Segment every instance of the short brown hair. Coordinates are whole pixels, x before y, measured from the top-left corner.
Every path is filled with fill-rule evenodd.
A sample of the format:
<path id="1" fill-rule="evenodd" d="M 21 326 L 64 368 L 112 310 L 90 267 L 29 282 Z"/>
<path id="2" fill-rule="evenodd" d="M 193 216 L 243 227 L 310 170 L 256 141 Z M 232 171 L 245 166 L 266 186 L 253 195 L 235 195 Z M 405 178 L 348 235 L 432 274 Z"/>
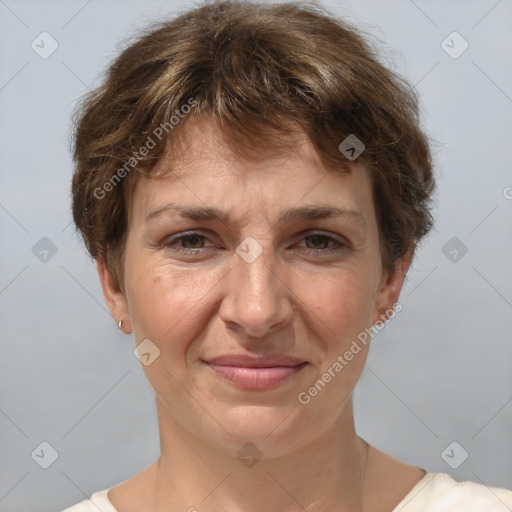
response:
<path id="1" fill-rule="evenodd" d="M 430 209 L 435 185 L 428 139 L 420 127 L 417 95 L 404 79 L 380 63 L 375 52 L 358 30 L 312 3 L 257 4 L 240 1 L 216 1 L 195 8 L 172 20 L 151 25 L 115 59 L 101 85 L 83 98 L 75 112 L 74 153 L 75 170 L 72 183 L 73 217 L 91 257 L 105 261 L 117 281 L 123 276 L 122 258 L 127 230 L 129 202 L 135 185 L 142 174 L 149 174 L 156 160 L 163 155 L 167 143 L 177 138 L 190 118 L 211 117 L 218 122 L 234 150 L 248 157 L 285 145 L 295 126 L 305 131 L 324 162 L 339 172 L 348 172 L 350 162 L 337 146 L 352 133 L 366 146 L 358 160 L 370 171 L 379 230 L 381 255 L 384 271 L 392 272 L 398 259 L 409 249 L 413 250 L 434 224 Z M 193 105 L 193 111 L 177 124 L 170 122 L 182 112 L 186 104 Z M 149 138 L 153 143 L 150 150 L 139 156 L 142 147 L 149 147 Z"/>

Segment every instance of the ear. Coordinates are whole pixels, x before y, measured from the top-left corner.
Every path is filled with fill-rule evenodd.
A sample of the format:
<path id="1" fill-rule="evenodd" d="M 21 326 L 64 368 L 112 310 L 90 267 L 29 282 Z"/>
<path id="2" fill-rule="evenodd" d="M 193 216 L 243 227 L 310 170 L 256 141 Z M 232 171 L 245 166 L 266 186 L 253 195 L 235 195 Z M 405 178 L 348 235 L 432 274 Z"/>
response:
<path id="1" fill-rule="evenodd" d="M 412 246 L 397 262 L 393 274 L 383 273 L 377 294 L 376 300 L 375 311 L 373 315 L 372 323 L 374 324 L 379 321 L 385 323 L 390 313 L 394 308 L 394 304 L 398 302 L 401 290 L 414 253 L 414 249 Z"/>
<path id="2" fill-rule="evenodd" d="M 132 332 L 132 328 L 130 320 L 126 298 L 120 289 L 115 279 L 104 261 L 98 260 L 97 263 L 97 269 L 103 291 L 105 301 L 117 325 L 122 319 L 122 332 L 128 334 Z"/>

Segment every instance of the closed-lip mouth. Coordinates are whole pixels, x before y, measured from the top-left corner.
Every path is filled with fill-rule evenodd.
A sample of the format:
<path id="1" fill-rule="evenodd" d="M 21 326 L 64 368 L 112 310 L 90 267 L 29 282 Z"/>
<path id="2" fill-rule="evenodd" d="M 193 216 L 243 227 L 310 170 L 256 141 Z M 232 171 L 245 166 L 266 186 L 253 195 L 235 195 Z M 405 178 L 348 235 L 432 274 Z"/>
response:
<path id="1" fill-rule="evenodd" d="M 304 359 L 283 355 L 278 355 L 259 357 L 243 355 L 222 355 L 202 361 L 210 365 L 255 368 L 288 367 L 295 367 L 307 363 Z"/>

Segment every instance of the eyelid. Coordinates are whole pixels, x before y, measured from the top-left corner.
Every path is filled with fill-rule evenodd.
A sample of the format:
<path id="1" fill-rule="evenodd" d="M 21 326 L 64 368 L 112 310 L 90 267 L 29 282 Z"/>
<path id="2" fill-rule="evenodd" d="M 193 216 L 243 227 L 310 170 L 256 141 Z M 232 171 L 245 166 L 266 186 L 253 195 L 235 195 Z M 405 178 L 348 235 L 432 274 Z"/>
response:
<path id="1" fill-rule="evenodd" d="M 209 241 L 213 243 L 210 238 L 210 237 L 200 230 L 189 230 L 191 231 L 180 232 L 173 235 L 165 238 L 162 244 L 164 246 L 168 246 L 177 241 L 183 238 L 191 237 L 195 235 Z"/>
<path id="2" fill-rule="evenodd" d="M 341 243 L 348 243 L 348 240 L 344 237 L 333 233 L 320 230 L 310 230 L 303 230 L 294 237 L 296 239 L 300 239 L 316 235 L 322 236 L 329 237 Z M 166 238 L 163 243 L 170 241 L 174 241 L 183 237 L 191 236 L 196 235 L 209 239 L 208 235 L 204 231 L 200 229 L 195 229 L 177 233 L 176 234 Z M 337 238 L 340 236 L 341 240 Z"/>
<path id="3" fill-rule="evenodd" d="M 341 235 L 339 235 L 321 230 L 307 230 L 296 235 L 301 239 L 316 235 L 321 236 L 325 236 L 323 237 L 329 238 L 341 244 L 348 245 L 349 243 L 347 239 Z"/>

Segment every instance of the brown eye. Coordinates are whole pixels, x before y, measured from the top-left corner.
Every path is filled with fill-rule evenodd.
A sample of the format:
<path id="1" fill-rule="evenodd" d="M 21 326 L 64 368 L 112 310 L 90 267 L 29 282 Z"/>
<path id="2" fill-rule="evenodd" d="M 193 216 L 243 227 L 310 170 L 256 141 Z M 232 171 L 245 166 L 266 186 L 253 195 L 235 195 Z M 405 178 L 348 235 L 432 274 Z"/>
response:
<path id="1" fill-rule="evenodd" d="M 310 240 L 313 246 L 309 248 L 318 249 L 325 249 L 330 239 L 331 238 L 324 235 L 311 235 L 307 237 L 305 237 L 305 240 Z"/>
<path id="2" fill-rule="evenodd" d="M 204 245 L 208 238 L 200 233 L 194 232 L 190 232 L 175 237 L 169 241 L 164 244 L 164 247 L 181 252 L 186 253 L 192 254 L 197 253 L 201 253 L 204 248 L 205 250 L 208 246 Z"/>
<path id="3" fill-rule="evenodd" d="M 180 237 L 176 240 L 181 240 L 181 245 L 183 248 L 187 248 L 185 246 L 187 242 L 194 247 L 187 247 L 190 248 L 201 248 L 202 246 L 201 247 L 197 247 L 197 245 L 202 245 L 200 244 L 205 242 L 204 241 L 205 237 L 201 235 L 195 234 L 191 234 L 193 235 L 188 235 Z"/>
<path id="4" fill-rule="evenodd" d="M 302 239 L 305 241 L 306 248 L 303 252 L 315 254 L 322 255 L 338 252 L 348 248 L 348 245 L 344 244 L 333 237 L 323 234 L 316 233 L 306 236 Z"/>

